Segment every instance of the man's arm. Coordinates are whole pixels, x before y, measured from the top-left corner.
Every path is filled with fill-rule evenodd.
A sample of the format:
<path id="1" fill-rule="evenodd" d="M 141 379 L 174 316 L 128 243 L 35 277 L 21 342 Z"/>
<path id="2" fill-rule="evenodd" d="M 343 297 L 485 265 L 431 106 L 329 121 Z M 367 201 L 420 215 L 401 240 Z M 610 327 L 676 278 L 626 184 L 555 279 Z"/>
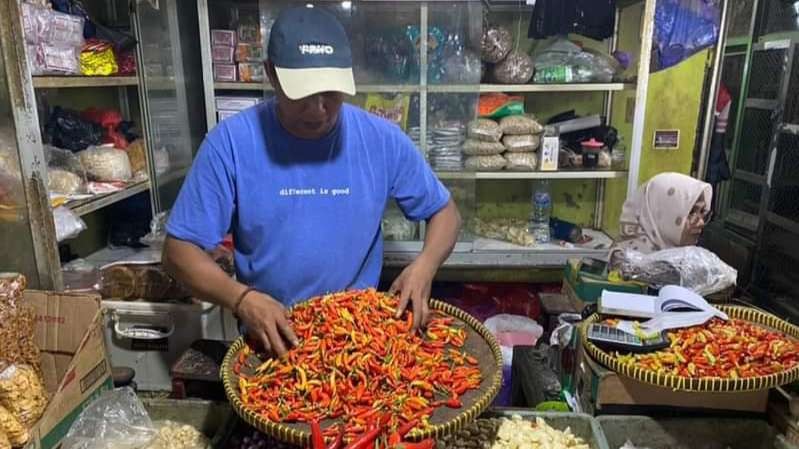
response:
<path id="1" fill-rule="evenodd" d="M 455 204 L 451 198 L 447 204 L 429 219 L 423 250 L 411 264 L 405 268 L 395 280 L 390 288 L 390 292 L 399 292 L 400 298 L 397 316 L 407 307 L 409 301 L 413 303 L 414 319 L 414 330 L 427 323 L 429 315 L 429 309 L 428 302 L 434 277 L 439 268 L 450 254 L 454 247 L 461 227 L 461 217 Z"/>
<path id="2" fill-rule="evenodd" d="M 247 327 L 249 332 L 263 345 L 266 351 L 273 351 L 278 355 L 283 355 L 286 351 L 284 339 L 295 346 L 298 341 L 290 326 L 284 306 L 267 294 L 255 291 L 249 291 L 247 286 L 233 279 L 219 267 L 210 255 L 194 244 L 167 236 L 162 257 L 162 265 L 173 277 L 189 287 L 196 296 L 234 311 Z"/>

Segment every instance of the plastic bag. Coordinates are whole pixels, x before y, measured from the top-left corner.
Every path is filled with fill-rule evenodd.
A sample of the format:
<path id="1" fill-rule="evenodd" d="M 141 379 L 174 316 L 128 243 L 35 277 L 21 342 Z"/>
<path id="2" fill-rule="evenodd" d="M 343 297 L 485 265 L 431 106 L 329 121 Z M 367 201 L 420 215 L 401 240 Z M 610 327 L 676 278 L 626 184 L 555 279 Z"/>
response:
<path id="1" fill-rule="evenodd" d="M 54 147 L 50 145 L 44 145 L 44 152 L 48 167 L 48 190 L 53 193 L 67 195 L 84 192 L 86 188 L 86 173 L 79 159 L 73 152 Z"/>
<path id="2" fill-rule="evenodd" d="M 150 225 L 150 232 L 140 239 L 141 243 L 148 246 L 162 247 L 164 243 L 166 235 L 166 223 L 168 219 L 168 211 L 164 211 L 155 215 L 152 219 Z"/>
<path id="3" fill-rule="evenodd" d="M 489 63 L 497 63 L 503 60 L 511 50 L 513 41 L 511 32 L 506 28 L 499 26 L 488 26 L 483 32 L 481 40 L 481 56 L 483 60 Z"/>
<path id="4" fill-rule="evenodd" d="M 653 47 L 655 51 L 654 70 L 661 70 L 675 65 L 705 48 L 715 45 L 719 35 L 720 13 L 719 2 L 704 0 L 663 0 L 657 2 L 654 24 L 654 38 Z"/>
<path id="5" fill-rule="evenodd" d="M 584 50 L 575 44 L 563 38 L 558 38 L 549 46 L 534 57 L 535 74 L 533 78 L 535 83 L 576 83 L 599 82 L 611 82 L 617 74 L 621 72 L 621 66 L 614 58 L 588 49 Z"/>
<path id="6" fill-rule="evenodd" d="M 80 73 L 80 47 L 63 47 L 40 43 L 26 45 L 26 51 L 28 58 L 29 67 L 33 75 L 42 75 L 46 74 L 63 75 L 76 75 Z"/>
<path id="7" fill-rule="evenodd" d="M 0 273 L 0 339 L 3 343 L 0 347 L 0 360 L 10 364 L 22 364 L 32 366 L 38 371 L 40 370 L 40 350 L 34 343 L 34 323 L 36 315 L 33 309 L 20 303 L 27 282 L 23 275 L 12 273 Z"/>
<path id="8" fill-rule="evenodd" d="M 532 152 L 509 152 L 504 155 L 507 161 L 505 169 L 509 171 L 535 171 L 538 167 L 538 159 L 536 153 Z"/>
<path id="9" fill-rule="evenodd" d="M 481 94 L 479 98 L 478 109 L 478 116 L 483 117 L 497 119 L 507 116 L 524 114 L 524 99 L 519 96 L 511 96 L 501 93 L 489 93 L 487 94 Z"/>
<path id="10" fill-rule="evenodd" d="M 26 2 L 22 2 L 22 13 L 23 29 L 26 42 L 33 44 L 46 44 L 63 47 L 81 47 L 84 42 L 83 30 L 85 21 L 82 17 L 63 13 L 31 4 Z"/>
<path id="11" fill-rule="evenodd" d="M 70 428 L 62 444 L 62 449 L 138 449 L 150 443 L 155 437 L 157 433 L 146 410 L 134 391 L 129 387 L 125 387 L 108 391 L 92 402 L 83 410 Z"/>
<path id="12" fill-rule="evenodd" d="M 406 241 L 413 240 L 416 236 L 417 225 L 411 221 L 408 220 L 399 210 L 392 208 L 393 209 L 388 209 L 382 220 L 382 231 L 385 239 L 395 241 Z"/>
<path id="13" fill-rule="evenodd" d="M 531 135 L 506 135 L 502 137 L 502 142 L 508 152 L 534 152 L 539 148 L 541 141 L 541 134 L 534 135 L 530 134 Z"/>
<path id="14" fill-rule="evenodd" d="M 68 208 L 64 206 L 59 206 L 53 210 L 53 218 L 55 226 L 57 242 L 59 242 L 76 237 L 87 228 L 86 224 L 81 218 Z"/>
<path id="15" fill-rule="evenodd" d="M 503 169 L 507 163 L 507 160 L 500 154 L 495 155 L 485 156 L 473 156 L 469 157 L 464 160 L 464 169 L 470 171 L 494 171 Z"/>
<path id="16" fill-rule="evenodd" d="M 520 51 L 511 51 L 504 60 L 494 66 L 493 74 L 496 81 L 505 84 L 526 84 L 532 78 L 534 69 L 533 62 L 530 56 Z"/>
<path id="17" fill-rule="evenodd" d="M 34 367 L 26 365 L 11 365 L 0 371 L 0 402 L 25 428 L 31 428 L 42 415 L 48 403 L 47 395 L 41 377 Z"/>
<path id="18" fill-rule="evenodd" d="M 76 111 L 65 109 L 55 106 L 46 124 L 44 133 L 50 144 L 60 148 L 67 149 L 73 151 L 80 151 L 85 149 L 91 145 L 98 145 L 102 143 L 102 130 L 100 126 L 82 118 Z"/>
<path id="19" fill-rule="evenodd" d="M 621 271 L 625 278 L 644 282 L 658 287 L 666 285 L 678 285 L 692 290 L 698 294 L 704 296 L 719 292 L 735 285 L 737 280 L 737 271 L 725 263 L 712 252 L 704 248 L 693 246 L 686 246 L 663 250 L 648 254 L 644 254 L 630 249 L 625 249 L 622 254 Z"/>
<path id="20" fill-rule="evenodd" d="M 90 178 L 98 181 L 128 181 L 132 176 L 132 172 L 129 158 L 126 152 L 112 147 L 106 146 L 99 147 L 95 146 L 78 153 L 81 162 L 85 168 L 87 173 Z"/>
<path id="21" fill-rule="evenodd" d="M 499 122 L 500 129 L 503 134 L 515 135 L 536 134 L 541 134 L 543 131 L 543 127 L 534 117 L 526 115 L 510 115 L 512 116 L 503 117 Z"/>
<path id="22" fill-rule="evenodd" d="M 523 220 L 503 218 L 488 220 L 484 220 L 476 217 L 471 220 L 470 227 L 475 234 L 483 237 L 505 241 L 521 246 L 530 247 L 535 246 L 535 237 L 527 231 L 527 223 Z"/>
<path id="23" fill-rule="evenodd" d="M 524 316 L 505 314 L 498 314 L 485 321 L 486 328 L 496 337 L 501 348 L 504 365 L 511 365 L 513 356 L 513 346 L 535 346 L 537 341 L 543 335 L 543 328 L 536 321 Z"/>
<path id="24" fill-rule="evenodd" d="M 4 433 L 12 446 L 17 447 L 24 446 L 30 438 L 30 435 L 28 431 L 14 416 L 10 411 L 1 405 L 0 406 L 0 433 Z"/>
<path id="25" fill-rule="evenodd" d="M 115 55 L 111 43 L 109 42 L 96 39 L 88 39 L 84 45 L 80 54 L 80 73 L 87 76 L 107 76 L 116 74 L 118 71 L 118 67 Z"/>
<path id="26" fill-rule="evenodd" d="M 467 136 L 470 138 L 487 142 L 499 142 L 502 136 L 502 133 L 498 123 L 494 120 L 483 118 L 479 118 L 472 121 L 467 125 Z"/>
<path id="27" fill-rule="evenodd" d="M 462 153 L 469 156 L 482 156 L 500 154 L 505 151 L 505 146 L 499 142 L 489 142 L 472 139 L 467 139 L 462 146 Z"/>
<path id="28" fill-rule="evenodd" d="M 390 97 L 379 93 L 370 93 L 367 97 L 364 107 L 369 112 L 385 119 L 395 124 L 403 130 L 406 128 L 410 103 L 410 99 L 409 95 L 399 94 Z"/>
<path id="29" fill-rule="evenodd" d="M 155 439 L 145 449 L 206 449 L 210 442 L 208 438 L 192 426 L 168 420 L 153 422 L 157 432 Z"/>

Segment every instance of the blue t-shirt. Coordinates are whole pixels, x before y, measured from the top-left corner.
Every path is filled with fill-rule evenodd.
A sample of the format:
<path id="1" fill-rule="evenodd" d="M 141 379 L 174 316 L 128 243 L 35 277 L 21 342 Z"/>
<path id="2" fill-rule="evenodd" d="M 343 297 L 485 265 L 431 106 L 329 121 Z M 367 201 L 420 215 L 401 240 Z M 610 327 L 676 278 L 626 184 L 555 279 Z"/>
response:
<path id="1" fill-rule="evenodd" d="M 275 102 L 267 101 L 223 121 L 207 134 L 170 214 L 166 230 L 171 237 L 193 243 L 206 250 L 216 247 L 229 231 L 234 235 L 237 276 L 240 281 L 272 296 L 288 305 L 313 296 L 349 288 L 365 288 L 377 285 L 382 267 L 383 247 L 381 221 L 388 200 L 393 197 L 407 218 L 416 221 L 428 219 L 446 205 L 450 196 L 408 137 L 396 126 L 356 107 L 343 104 L 337 125 L 321 140 L 302 140 L 286 132 L 277 119 Z"/>

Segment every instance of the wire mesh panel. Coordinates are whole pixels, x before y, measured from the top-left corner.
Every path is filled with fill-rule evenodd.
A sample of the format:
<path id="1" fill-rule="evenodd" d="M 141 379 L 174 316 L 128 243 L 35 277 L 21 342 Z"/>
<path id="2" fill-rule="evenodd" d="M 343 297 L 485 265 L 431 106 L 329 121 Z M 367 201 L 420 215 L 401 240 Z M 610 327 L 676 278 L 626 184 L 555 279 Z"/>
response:
<path id="1" fill-rule="evenodd" d="M 752 56 L 752 61 L 749 85 L 748 98 L 753 98 L 773 100 L 778 99 L 779 94 L 786 63 L 787 49 L 780 48 L 778 49 L 767 49 L 755 51 Z"/>
<path id="2" fill-rule="evenodd" d="M 799 30 L 799 2 L 786 0 L 764 0 L 764 6 L 760 20 L 759 35 L 765 35 L 773 33 L 795 31 Z M 734 0 L 732 3 L 738 3 L 738 0 Z"/>
<path id="3" fill-rule="evenodd" d="M 735 129 L 737 113 L 739 105 L 739 98 L 741 93 L 745 62 L 746 58 L 744 54 L 738 54 L 734 55 L 726 55 L 723 60 L 722 82 L 726 87 L 731 96 L 731 101 L 727 131 L 725 135 L 725 148 L 729 149 L 732 147 L 735 134 Z"/>
<path id="4" fill-rule="evenodd" d="M 769 207 L 769 211 L 773 212 L 781 217 L 797 223 L 796 227 L 799 228 L 799 135 L 782 133 L 778 138 L 777 151 L 772 179 Z M 794 237 L 799 239 L 799 234 Z"/>
<path id="5" fill-rule="evenodd" d="M 750 108 L 745 108 L 743 121 L 741 124 L 741 135 L 739 148 L 735 168 L 760 175 L 765 175 L 767 166 L 770 145 L 774 128 L 773 117 L 773 111 L 764 109 Z"/>
<path id="6" fill-rule="evenodd" d="M 799 299 L 799 239 L 797 235 L 772 223 L 766 223 L 753 280 L 759 288 L 768 292 L 768 297 L 777 300 L 785 298 Z"/>
<path id="7" fill-rule="evenodd" d="M 795 124 L 799 124 L 799 95 L 797 95 L 799 92 L 799 58 L 796 57 L 796 53 L 794 50 L 794 55 L 792 63 L 791 72 L 788 88 L 788 94 L 785 99 L 785 109 L 783 122 Z"/>
<path id="8" fill-rule="evenodd" d="M 735 226 L 751 231 L 756 231 L 759 223 L 758 217 L 761 200 L 762 190 L 761 186 L 737 179 L 733 179 L 731 183 L 730 206 L 728 213 L 728 221 Z"/>
<path id="9" fill-rule="evenodd" d="M 753 8 L 754 4 L 754 0 L 736 0 L 729 2 L 728 11 L 729 16 L 728 25 L 728 38 L 740 37 L 744 37 L 749 34 L 750 24 L 752 17 Z"/>

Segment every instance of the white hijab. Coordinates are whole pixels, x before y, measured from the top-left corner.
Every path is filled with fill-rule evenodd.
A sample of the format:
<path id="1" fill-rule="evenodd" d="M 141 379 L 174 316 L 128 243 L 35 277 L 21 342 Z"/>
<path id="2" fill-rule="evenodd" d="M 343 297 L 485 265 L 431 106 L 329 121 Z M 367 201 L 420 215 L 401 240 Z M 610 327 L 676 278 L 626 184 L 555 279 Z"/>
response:
<path id="1" fill-rule="evenodd" d="M 611 252 L 628 248 L 646 254 L 661 250 L 680 246 L 684 229 L 688 222 L 691 211 L 700 198 L 704 199 L 705 213 L 709 210 L 712 200 L 712 187 L 708 184 L 686 175 L 675 173 L 663 173 L 655 176 L 639 188 L 635 195 L 625 200 L 620 220 L 621 236 Z"/>

